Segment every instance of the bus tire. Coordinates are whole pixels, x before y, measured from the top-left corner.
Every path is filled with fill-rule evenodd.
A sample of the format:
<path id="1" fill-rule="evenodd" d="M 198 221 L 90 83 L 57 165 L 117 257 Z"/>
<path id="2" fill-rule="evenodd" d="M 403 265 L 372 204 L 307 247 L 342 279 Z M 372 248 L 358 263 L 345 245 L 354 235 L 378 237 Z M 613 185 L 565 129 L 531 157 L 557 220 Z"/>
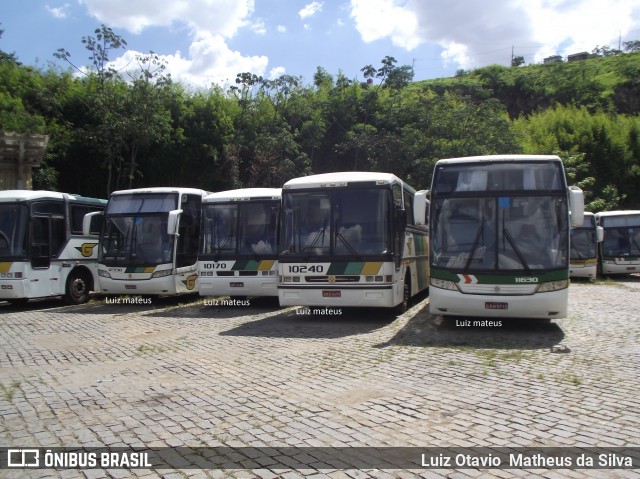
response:
<path id="1" fill-rule="evenodd" d="M 64 299 L 67 304 L 76 305 L 85 303 L 88 299 L 90 290 L 92 289 L 90 275 L 86 272 L 82 270 L 74 270 L 69 275 L 66 285 Z"/>
<path id="2" fill-rule="evenodd" d="M 407 270 L 404 281 L 403 290 L 403 295 L 402 300 L 395 308 L 398 315 L 402 314 L 408 310 L 408 306 L 411 295 L 411 285 L 410 274 L 408 270 Z"/>

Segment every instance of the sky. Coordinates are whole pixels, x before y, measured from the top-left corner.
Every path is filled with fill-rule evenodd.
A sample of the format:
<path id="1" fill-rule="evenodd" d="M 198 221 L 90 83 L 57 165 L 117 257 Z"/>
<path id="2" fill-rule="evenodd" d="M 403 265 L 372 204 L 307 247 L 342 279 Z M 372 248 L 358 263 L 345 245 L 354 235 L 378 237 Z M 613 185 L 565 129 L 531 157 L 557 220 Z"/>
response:
<path id="1" fill-rule="evenodd" d="M 193 88 L 209 88 L 213 83 L 223 86 L 233 84 L 238 73 L 250 72 L 271 80 L 285 74 L 300 77 L 304 85 L 311 85 L 317 68 L 321 67 L 335 78 L 340 72 L 350 79 L 364 80 L 361 70 L 366 64 L 379 68 L 384 57 L 391 56 L 397 60 L 396 66 L 413 66 L 415 81 L 452 76 L 460 69 L 468 70 L 492 64 L 509 65 L 513 56 L 522 56 L 526 64 L 541 63 L 545 57 L 588 51 L 606 45 L 616 49 L 622 42 L 640 39 L 640 0 L 229 0 L 1 0 L 0 5 L 0 50 L 15 54 L 22 64 L 48 68 L 51 64 L 68 67 L 52 55 L 61 47 L 70 52 L 72 62 L 79 67 L 91 65 L 82 40 L 104 24 L 127 42 L 126 48 L 110 52 L 109 59 L 120 72 L 139 69 L 136 57 L 153 52 L 163 60 L 172 79 Z"/>

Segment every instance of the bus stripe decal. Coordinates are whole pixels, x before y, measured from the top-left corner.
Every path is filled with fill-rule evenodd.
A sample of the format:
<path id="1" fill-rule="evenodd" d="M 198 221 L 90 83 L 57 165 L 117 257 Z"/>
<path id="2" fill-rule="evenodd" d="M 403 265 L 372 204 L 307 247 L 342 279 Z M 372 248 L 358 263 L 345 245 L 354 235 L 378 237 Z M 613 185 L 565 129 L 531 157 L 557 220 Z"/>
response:
<path id="1" fill-rule="evenodd" d="M 237 260 L 234 264 L 231 269 L 234 271 L 267 271 L 271 270 L 274 264 L 275 264 L 275 260 Z"/>
<path id="2" fill-rule="evenodd" d="M 155 266 L 146 267 L 142 266 L 144 267 L 128 267 L 125 269 L 125 273 L 153 273 L 155 269 Z"/>
<path id="3" fill-rule="evenodd" d="M 378 274 L 379 271 L 382 266 L 382 262 L 366 262 L 363 269 L 361 274 L 364 275 L 374 275 Z"/>
<path id="4" fill-rule="evenodd" d="M 0 262 L 0 273 L 8 273 L 12 265 L 12 262 Z"/>
<path id="5" fill-rule="evenodd" d="M 374 275 L 378 273 L 382 265 L 382 262 L 332 262 L 327 273 L 329 275 Z"/>

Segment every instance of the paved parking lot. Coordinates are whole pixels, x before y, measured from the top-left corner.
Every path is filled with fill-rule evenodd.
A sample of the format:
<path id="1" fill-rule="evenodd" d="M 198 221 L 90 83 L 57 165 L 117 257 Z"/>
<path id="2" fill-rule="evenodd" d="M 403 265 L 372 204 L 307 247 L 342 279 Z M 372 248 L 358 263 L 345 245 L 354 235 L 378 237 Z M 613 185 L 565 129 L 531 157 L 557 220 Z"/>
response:
<path id="1" fill-rule="evenodd" d="M 395 319 L 383 311 L 343 310 L 337 315 L 311 315 L 295 309 L 280 309 L 274 301 L 256 300 L 249 306 L 224 306 L 198 300 L 156 300 L 150 305 L 107 304 L 103 297 L 83 306 L 67 307 L 56 301 L 33 302 L 16 309 L 0 303 L 0 445 L 15 447 L 165 447 L 385 447 L 593 447 L 640 447 L 640 276 L 620 280 L 571 284 L 569 318 L 548 323 L 537 321 L 503 321 L 500 327 L 466 327 L 429 313 L 428 297 L 422 297 L 409 312 Z M 640 470 L 442 469 L 291 469 L 282 464 L 267 464 L 264 468 L 232 469 L 175 469 L 1 470 L 2 477 L 277 477 L 351 478 L 380 477 L 640 477 Z"/>

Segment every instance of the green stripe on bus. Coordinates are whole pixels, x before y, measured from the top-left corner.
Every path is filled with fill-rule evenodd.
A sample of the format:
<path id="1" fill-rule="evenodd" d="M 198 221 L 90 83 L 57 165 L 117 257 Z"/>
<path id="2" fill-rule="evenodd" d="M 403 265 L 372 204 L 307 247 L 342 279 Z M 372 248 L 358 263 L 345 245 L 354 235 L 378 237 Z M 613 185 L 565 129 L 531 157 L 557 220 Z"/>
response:
<path id="1" fill-rule="evenodd" d="M 494 284 L 498 285 L 515 284 L 524 284 L 520 281 L 516 281 L 517 278 L 538 278 L 538 283 L 565 280 L 569 278 L 568 270 L 564 270 L 539 273 L 533 273 L 520 272 L 508 274 L 491 274 L 481 273 L 477 274 L 472 272 L 460 273 L 456 273 L 442 269 L 432 268 L 430 272 L 431 276 L 436 279 L 447 280 L 457 283 L 463 280 L 459 275 L 473 276 L 477 280 L 477 284 Z"/>

